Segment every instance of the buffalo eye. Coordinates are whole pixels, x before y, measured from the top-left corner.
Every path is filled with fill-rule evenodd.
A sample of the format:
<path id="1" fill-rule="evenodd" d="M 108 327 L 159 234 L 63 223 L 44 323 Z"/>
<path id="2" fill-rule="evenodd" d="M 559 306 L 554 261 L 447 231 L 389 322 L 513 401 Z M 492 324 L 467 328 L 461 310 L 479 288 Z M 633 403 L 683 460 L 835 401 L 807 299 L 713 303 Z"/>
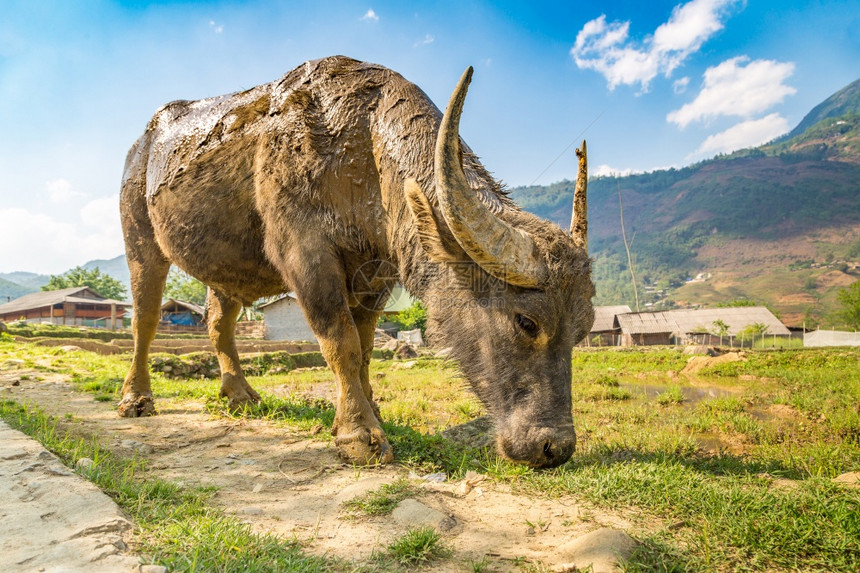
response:
<path id="1" fill-rule="evenodd" d="M 516 322 L 519 328 L 526 332 L 530 336 L 535 337 L 538 332 L 538 327 L 536 323 L 531 319 L 521 314 L 517 314 L 515 317 Z"/>

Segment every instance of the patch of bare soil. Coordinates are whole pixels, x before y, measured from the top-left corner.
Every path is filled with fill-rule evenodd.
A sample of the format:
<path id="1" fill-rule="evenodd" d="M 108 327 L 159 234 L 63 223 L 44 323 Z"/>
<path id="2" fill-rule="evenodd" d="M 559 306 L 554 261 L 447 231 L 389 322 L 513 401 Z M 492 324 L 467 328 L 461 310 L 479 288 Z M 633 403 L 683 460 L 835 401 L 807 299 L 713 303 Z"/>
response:
<path id="1" fill-rule="evenodd" d="M 147 473 L 184 484 L 218 487 L 213 502 L 261 532 L 299 539 L 309 553 L 334 556 L 353 561 L 363 561 L 417 524 L 402 512 L 380 517 L 350 520 L 341 504 L 398 479 L 410 476 L 416 486 L 415 501 L 445 517 L 440 528 L 453 554 L 423 570 L 450 571 L 471 569 L 469 563 L 485 559 L 492 571 L 518 571 L 523 559 L 555 568 L 572 559 L 559 548 L 578 537 L 603 527 L 640 532 L 646 525 L 642 518 L 616 511 L 600 510 L 570 495 L 552 499 L 517 494 L 509 486 L 471 476 L 470 484 L 428 481 L 397 465 L 374 468 L 359 468 L 341 463 L 327 434 L 309 438 L 263 420 L 228 420 L 206 415 L 201 402 L 160 400 L 158 416 L 138 419 L 117 418 L 113 403 L 96 402 L 91 395 L 75 391 L 65 376 L 20 370 L 13 373 L 0 373 L 0 397 L 34 405 L 60 419 L 61 427 L 83 436 L 95 436 L 105 448 L 121 456 L 136 456 L 147 460 Z"/>
<path id="2" fill-rule="evenodd" d="M 695 374 L 704 369 L 719 364 L 729 362 L 733 362 L 745 360 L 744 356 L 742 352 L 730 352 L 717 356 L 694 356 L 689 359 L 686 366 L 680 371 L 684 374 Z"/>
<path id="3" fill-rule="evenodd" d="M 847 287 L 854 283 L 857 279 L 851 275 L 838 270 L 833 270 L 822 275 L 817 278 L 817 285 L 819 289 L 828 289 L 834 287 Z"/>

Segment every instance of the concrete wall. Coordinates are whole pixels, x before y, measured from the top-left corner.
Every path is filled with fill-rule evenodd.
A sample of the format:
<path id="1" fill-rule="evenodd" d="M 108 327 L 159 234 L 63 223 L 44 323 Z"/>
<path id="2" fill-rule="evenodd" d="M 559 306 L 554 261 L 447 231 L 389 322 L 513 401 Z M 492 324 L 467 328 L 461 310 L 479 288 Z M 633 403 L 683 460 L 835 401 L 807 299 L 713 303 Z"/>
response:
<path id="1" fill-rule="evenodd" d="M 288 297 L 282 299 L 263 308 L 265 327 L 265 340 L 316 341 L 316 337 L 307 322 L 301 308 L 296 300 Z"/>

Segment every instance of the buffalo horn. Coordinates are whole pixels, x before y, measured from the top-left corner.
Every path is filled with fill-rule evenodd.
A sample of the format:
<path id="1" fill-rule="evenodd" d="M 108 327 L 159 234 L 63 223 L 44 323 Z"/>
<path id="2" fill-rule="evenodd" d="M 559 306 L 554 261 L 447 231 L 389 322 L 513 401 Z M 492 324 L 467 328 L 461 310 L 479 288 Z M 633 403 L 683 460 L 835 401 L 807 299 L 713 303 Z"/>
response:
<path id="1" fill-rule="evenodd" d="M 517 286 L 532 288 L 541 284 L 547 272 L 545 263 L 536 255 L 534 240 L 526 233 L 510 225 L 493 214 L 480 200 L 468 183 L 462 165 L 459 132 L 459 122 L 473 70 L 470 66 L 462 76 L 448 104 L 438 133 L 435 154 L 435 185 L 441 212 L 454 237 L 471 259 L 492 276 Z"/>
<path id="2" fill-rule="evenodd" d="M 570 233 L 575 243 L 587 252 L 588 248 L 588 244 L 587 229 L 588 225 L 587 218 L 587 163 L 586 142 L 583 140 L 581 149 L 576 149 L 576 155 L 578 159 L 578 173 L 574 192 L 572 216 L 570 229 Z"/>

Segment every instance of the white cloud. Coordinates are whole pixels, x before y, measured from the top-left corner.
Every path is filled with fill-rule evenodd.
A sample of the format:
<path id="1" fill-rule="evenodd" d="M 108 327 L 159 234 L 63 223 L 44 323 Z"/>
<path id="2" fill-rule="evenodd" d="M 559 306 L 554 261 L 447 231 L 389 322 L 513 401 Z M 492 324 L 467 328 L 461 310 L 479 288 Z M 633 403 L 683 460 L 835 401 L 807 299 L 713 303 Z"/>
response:
<path id="1" fill-rule="evenodd" d="M 680 94 L 685 92 L 689 84 L 690 78 L 685 76 L 673 82 L 673 90 L 675 94 Z"/>
<path id="2" fill-rule="evenodd" d="M 704 42 L 723 27 L 722 20 L 727 17 L 729 8 L 739 0 L 693 0 L 675 7 L 668 21 L 657 28 L 652 36 L 648 36 L 639 44 L 629 40 L 630 21 L 607 23 L 605 14 L 586 23 L 577 36 L 576 41 L 570 52 L 580 69 L 593 69 L 605 77 L 611 90 L 620 85 L 640 85 L 643 91 L 647 91 L 650 83 L 659 72 L 668 77 L 691 54 L 698 50 Z"/>
<path id="3" fill-rule="evenodd" d="M 52 274 L 57 274 L 93 259 L 102 258 L 112 258 L 124 252 L 124 248 L 119 217 L 118 197 L 115 195 L 86 203 L 80 210 L 79 222 L 64 222 L 45 214 L 32 212 L 22 208 L 0 208 L 0 228 L 4 229 L 4 252 L 1 271 L 25 271 Z"/>
<path id="4" fill-rule="evenodd" d="M 418 47 L 423 45 L 427 45 L 432 43 L 436 40 L 434 36 L 430 34 L 426 34 L 424 38 L 413 45 L 413 47 Z"/>
<path id="5" fill-rule="evenodd" d="M 49 180 L 45 182 L 45 187 L 49 201 L 55 204 L 63 204 L 77 198 L 83 197 L 84 194 L 75 190 L 70 182 L 63 178 Z"/>
<path id="6" fill-rule="evenodd" d="M 796 94 L 796 89 L 783 83 L 794 72 L 794 64 L 777 62 L 772 60 L 758 60 L 750 61 L 745 55 L 727 60 L 716 66 L 707 69 L 704 75 L 704 85 L 695 100 L 668 114 L 667 121 L 674 123 L 683 128 L 695 121 L 706 121 L 721 116 L 732 116 L 749 118 L 783 101 L 786 96 Z"/>
<path id="7" fill-rule="evenodd" d="M 366 13 L 359 19 L 363 21 L 374 22 L 378 22 L 379 18 L 373 9 L 368 9 Z"/>
<path id="8" fill-rule="evenodd" d="M 592 177 L 625 176 L 633 173 L 633 169 L 621 169 L 613 168 L 605 163 L 594 168 L 589 169 L 589 176 Z"/>
<path id="9" fill-rule="evenodd" d="M 625 169 L 614 168 L 606 164 L 602 164 L 594 168 L 589 168 L 589 177 L 623 177 L 636 174 L 649 173 L 651 172 L 678 168 L 674 165 L 660 166 L 656 166 L 645 169 L 641 169 L 623 168 Z"/>
<path id="10" fill-rule="evenodd" d="M 773 113 L 760 119 L 744 121 L 722 132 L 709 136 L 697 150 L 697 154 L 706 155 L 721 153 L 728 153 L 736 150 L 763 144 L 788 131 L 789 127 L 787 120 L 777 113 Z"/>
<path id="11" fill-rule="evenodd" d="M 219 24 L 216 24 L 216 22 L 210 19 L 209 24 L 209 25 L 216 34 L 220 34 L 224 31 L 224 26 Z"/>

